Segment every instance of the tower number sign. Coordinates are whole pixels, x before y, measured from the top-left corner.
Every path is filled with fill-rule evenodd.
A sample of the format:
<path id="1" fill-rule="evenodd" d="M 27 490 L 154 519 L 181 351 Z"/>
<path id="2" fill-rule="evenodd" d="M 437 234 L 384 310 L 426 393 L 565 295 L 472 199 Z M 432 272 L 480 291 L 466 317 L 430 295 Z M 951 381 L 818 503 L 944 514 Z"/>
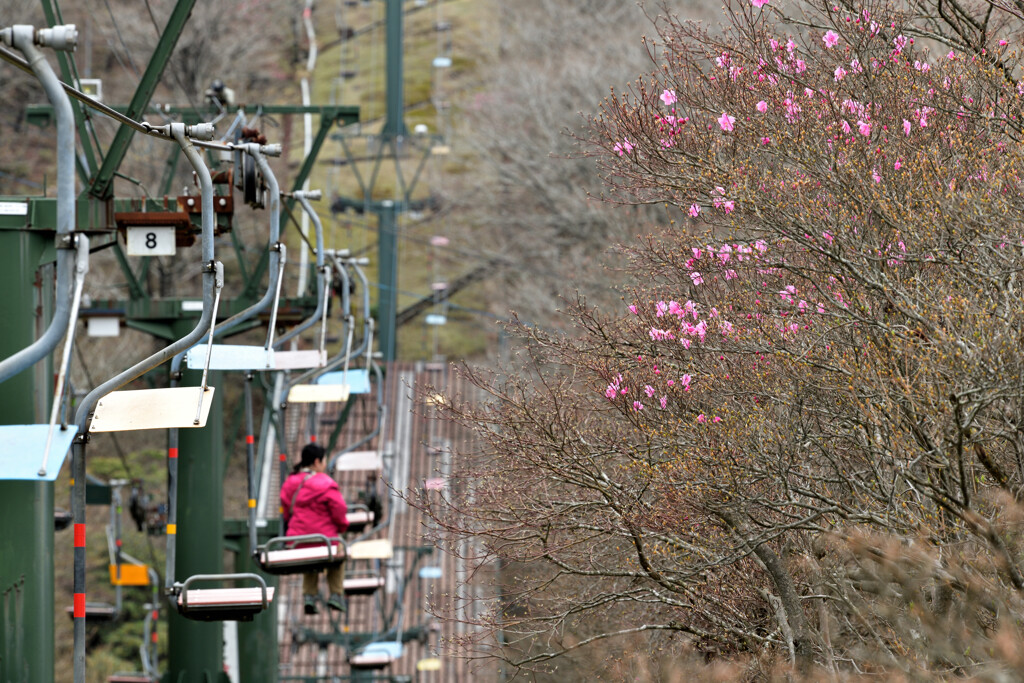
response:
<path id="1" fill-rule="evenodd" d="M 167 256 L 176 254 L 176 247 L 175 228 L 171 226 L 146 226 L 142 227 L 129 227 L 126 230 L 128 256 Z"/>

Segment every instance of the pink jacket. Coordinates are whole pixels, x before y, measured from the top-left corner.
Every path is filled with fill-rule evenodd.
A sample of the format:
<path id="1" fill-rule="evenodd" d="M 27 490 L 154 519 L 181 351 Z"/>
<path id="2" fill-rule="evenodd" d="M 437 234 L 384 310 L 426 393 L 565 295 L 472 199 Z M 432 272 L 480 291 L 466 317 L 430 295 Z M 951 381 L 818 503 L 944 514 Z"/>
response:
<path id="1" fill-rule="evenodd" d="M 281 488 L 280 499 L 287 537 L 318 533 L 331 537 L 340 536 L 347 528 L 347 506 L 341 495 L 337 482 L 327 474 L 315 473 L 307 479 L 308 471 L 301 471 L 288 477 Z M 292 500 L 298 488 L 298 495 L 292 509 Z"/>

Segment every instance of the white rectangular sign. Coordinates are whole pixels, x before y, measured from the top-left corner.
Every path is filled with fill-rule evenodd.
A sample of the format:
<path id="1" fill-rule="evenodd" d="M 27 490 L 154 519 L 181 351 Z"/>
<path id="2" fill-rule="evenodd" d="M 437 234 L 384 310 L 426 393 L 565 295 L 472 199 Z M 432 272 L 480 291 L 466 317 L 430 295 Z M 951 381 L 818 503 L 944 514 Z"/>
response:
<path id="1" fill-rule="evenodd" d="M 170 256 L 176 253 L 175 229 L 171 226 L 150 226 L 146 227 L 128 227 L 126 231 L 127 237 L 127 252 L 129 256 Z"/>
<path id="2" fill-rule="evenodd" d="M 0 202 L 0 215 L 27 215 L 28 211 L 28 206 L 27 202 Z"/>

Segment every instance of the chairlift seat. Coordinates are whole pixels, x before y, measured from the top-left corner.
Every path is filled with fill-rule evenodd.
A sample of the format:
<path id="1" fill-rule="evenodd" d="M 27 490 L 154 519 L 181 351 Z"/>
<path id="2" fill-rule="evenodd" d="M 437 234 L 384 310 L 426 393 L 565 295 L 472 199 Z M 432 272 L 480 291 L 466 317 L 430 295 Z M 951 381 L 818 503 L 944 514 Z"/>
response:
<path id="1" fill-rule="evenodd" d="M 110 580 L 112 586 L 150 586 L 149 566 L 123 563 L 120 566 L 120 578 L 118 575 L 118 566 L 115 564 L 109 564 Z"/>
<path id="2" fill-rule="evenodd" d="M 307 536 L 275 537 L 259 548 L 257 558 L 262 570 L 272 574 L 291 574 L 317 571 L 337 565 L 345 561 L 347 554 L 345 545 L 323 535 L 317 534 Z M 304 547 L 272 549 L 274 545 L 284 545 L 299 542 L 305 543 L 310 541 L 319 543 L 315 545 L 304 545 Z"/>
<path id="3" fill-rule="evenodd" d="M 312 403 L 343 402 L 348 400 L 350 392 L 348 385 L 340 384 L 327 385 L 309 384 L 300 384 L 290 387 L 287 399 L 288 403 Z"/>
<path id="4" fill-rule="evenodd" d="M 298 350 L 296 351 L 276 351 L 273 357 L 273 367 L 277 370 L 309 369 L 323 367 L 327 362 L 327 356 L 326 351 L 318 350 Z"/>
<path id="5" fill-rule="evenodd" d="M 202 621 L 248 621 L 265 609 L 273 599 L 275 589 L 271 587 L 266 588 L 266 605 L 263 601 L 263 590 L 259 587 L 245 587 L 241 588 L 195 589 L 184 591 L 178 596 L 177 604 L 179 612 L 187 618 Z"/>
<path id="6" fill-rule="evenodd" d="M 143 673 L 119 673 L 108 676 L 107 683 L 154 683 L 154 679 Z"/>
<path id="7" fill-rule="evenodd" d="M 177 595 L 177 607 L 180 614 L 187 618 L 200 621 L 251 621 L 255 615 L 267 609 L 274 596 L 274 588 L 266 586 L 265 580 L 257 574 L 249 573 L 240 574 L 201 574 L 190 577 L 182 584 L 175 584 L 174 589 Z M 220 581 L 234 579 L 253 579 L 260 585 L 253 587 L 203 589 L 190 589 L 189 585 L 197 581 Z"/>
<path id="8" fill-rule="evenodd" d="M 417 663 L 416 667 L 417 671 L 422 671 L 426 672 L 439 671 L 441 670 L 441 660 L 437 657 L 431 657 L 429 658 L 420 659 Z"/>
<path id="9" fill-rule="evenodd" d="M 208 344 L 199 344 L 190 348 L 186 354 L 186 365 L 191 369 L 204 369 L 207 357 L 208 349 L 210 349 L 210 370 L 261 371 L 275 369 L 275 351 L 262 346 L 242 345 L 214 344 L 211 349 Z"/>
<path id="10" fill-rule="evenodd" d="M 380 455 L 377 451 L 351 451 L 338 456 L 334 468 L 336 472 L 371 471 L 380 471 L 382 468 L 382 459 Z"/>
<path id="11" fill-rule="evenodd" d="M 87 602 L 85 606 L 85 617 L 87 621 L 113 621 L 118 615 L 118 611 L 115 605 L 99 602 Z M 65 611 L 70 618 L 74 619 L 74 607 L 66 607 Z"/>
<path id="12" fill-rule="evenodd" d="M 344 579 L 343 588 L 346 595 L 372 595 L 385 586 L 387 580 L 382 576 L 360 576 Z"/>
<path id="13" fill-rule="evenodd" d="M 134 430 L 205 427 L 210 410 L 215 389 L 209 386 L 204 393 L 201 387 L 176 387 L 172 388 L 112 392 L 100 399 L 96 406 L 89 432 L 114 432 Z M 194 423 L 201 398 L 202 404 L 198 424 Z"/>
<path id="14" fill-rule="evenodd" d="M 335 371 L 324 373 L 316 379 L 316 384 L 348 384 L 350 394 L 366 394 L 370 393 L 370 388 L 369 371 L 364 368 L 362 369 L 351 369 L 347 371 Z"/>
<path id="15" fill-rule="evenodd" d="M 349 657 L 349 666 L 354 669 L 378 669 L 386 667 L 398 660 L 402 656 L 403 648 L 402 642 L 397 641 L 381 641 L 367 644 L 360 652 Z"/>
<path id="16" fill-rule="evenodd" d="M 0 425 L 0 480 L 19 480 L 54 481 L 57 477 L 77 432 L 77 426 L 69 425 L 63 430 L 59 427 L 54 429 L 46 471 L 44 475 L 39 474 L 43 461 L 48 433 L 50 428 L 49 424 L 34 424 L 30 425 Z"/>
<path id="17" fill-rule="evenodd" d="M 354 543 L 349 546 L 348 553 L 349 559 L 356 560 L 382 560 L 391 559 L 393 555 L 393 547 L 391 542 L 386 539 L 373 539 Z"/>
<path id="18" fill-rule="evenodd" d="M 429 580 L 440 580 L 442 577 L 442 569 L 438 566 L 425 566 L 420 568 L 418 574 L 420 579 Z"/>

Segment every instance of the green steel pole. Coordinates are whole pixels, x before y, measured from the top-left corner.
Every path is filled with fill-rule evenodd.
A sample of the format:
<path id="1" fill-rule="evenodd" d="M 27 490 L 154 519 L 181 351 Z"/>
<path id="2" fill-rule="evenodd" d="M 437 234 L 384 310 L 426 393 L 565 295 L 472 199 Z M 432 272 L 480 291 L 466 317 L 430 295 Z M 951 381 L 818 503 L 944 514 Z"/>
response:
<path id="1" fill-rule="evenodd" d="M 378 308 L 379 348 L 385 362 L 394 361 L 396 356 L 396 326 L 398 282 L 397 205 L 390 200 L 381 202 L 376 210 L 378 218 Z"/>
<path id="2" fill-rule="evenodd" d="M 125 114 L 135 120 L 141 120 L 191 12 L 196 0 L 178 0 L 154 50 L 153 54 L 142 77 Z M 123 160 L 135 131 L 123 123 L 118 130 L 98 171 L 89 190 L 91 196 L 104 200 L 113 197 L 113 177 Z"/>
<path id="3" fill-rule="evenodd" d="M 216 388 L 206 428 L 179 430 L 177 518 L 175 578 L 179 583 L 196 574 L 223 574 L 223 375 L 211 371 L 208 384 Z M 219 682 L 228 680 L 223 671 L 223 622 L 201 622 L 187 619 L 169 609 L 168 634 L 167 683 Z M 199 386 L 202 372 L 185 370 L 180 386 Z M 183 321 L 177 326 L 190 329 L 193 321 Z"/>
<path id="4" fill-rule="evenodd" d="M 238 622 L 239 680 L 248 683 L 276 683 L 278 679 L 278 667 L 279 659 L 277 634 L 278 626 L 278 597 L 271 604 L 269 609 L 255 616 L 251 622 Z M 265 579 L 268 587 L 276 587 L 278 583 L 277 577 L 263 573 L 253 556 L 244 520 L 237 520 L 235 537 L 239 545 L 239 551 L 235 560 L 235 571 L 241 573 L 257 573 Z M 265 543 L 271 538 L 279 534 L 279 520 L 268 520 L 268 526 L 258 530 L 258 543 Z"/>
<path id="5" fill-rule="evenodd" d="M 403 28 L 403 0 L 386 0 L 386 116 L 382 134 L 383 141 L 409 135 L 404 120 Z"/>
<path id="6" fill-rule="evenodd" d="M 0 680 L 18 683 L 51 683 L 54 679 L 54 524 L 53 520 L 54 486 L 50 483 L 2 480 L 0 484 Z M 0 337 L 0 357 L 6 358 L 35 341 L 36 303 L 41 300 L 34 287 L 37 266 L 44 248 L 53 237 L 26 230 L 0 231 L 0 254 L 4 255 L 0 269 L 0 320 L 4 321 L 4 332 Z M 11 424 L 30 424 L 40 422 L 35 410 L 36 372 L 23 372 L 0 385 L 0 422 Z"/>

